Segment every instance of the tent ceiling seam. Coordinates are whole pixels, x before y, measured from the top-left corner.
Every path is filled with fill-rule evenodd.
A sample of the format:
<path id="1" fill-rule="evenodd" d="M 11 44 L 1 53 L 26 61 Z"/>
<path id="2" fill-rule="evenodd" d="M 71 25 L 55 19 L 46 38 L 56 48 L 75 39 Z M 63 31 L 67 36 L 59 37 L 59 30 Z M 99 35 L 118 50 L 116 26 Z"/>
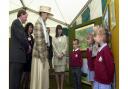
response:
<path id="1" fill-rule="evenodd" d="M 53 21 L 57 22 L 66 26 L 68 26 L 70 25 L 64 22 L 51 17 L 49 19 Z M 9 11 L 9 15 L 10 14 L 14 13 L 23 8 L 25 7 L 22 7 L 11 11 Z M 36 14 L 38 14 L 38 12 L 30 8 L 26 7 L 26 10 L 28 10 Z"/>
<path id="2" fill-rule="evenodd" d="M 26 7 L 23 1 L 24 0 L 20 0 L 21 3 L 24 8 Z"/>
<path id="3" fill-rule="evenodd" d="M 65 22 L 66 24 L 67 22 L 64 17 L 62 13 L 56 0 L 55 1 L 55 3 L 61 15 Z"/>
<path id="4" fill-rule="evenodd" d="M 9 14 L 12 14 L 18 11 L 24 7 L 20 7 L 22 8 L 19 8 L 9 11 Z"/>
<path id="5" fill-rule="evenodd" d="M 87 2 L 79 12 L 69 25 L 70 27 L 80 15 L 82 13 L 84 13 L 82 12 L 86 9 L 84 8 L 88 8 L 87 7 L 92 0 L 88 0 Z"/>

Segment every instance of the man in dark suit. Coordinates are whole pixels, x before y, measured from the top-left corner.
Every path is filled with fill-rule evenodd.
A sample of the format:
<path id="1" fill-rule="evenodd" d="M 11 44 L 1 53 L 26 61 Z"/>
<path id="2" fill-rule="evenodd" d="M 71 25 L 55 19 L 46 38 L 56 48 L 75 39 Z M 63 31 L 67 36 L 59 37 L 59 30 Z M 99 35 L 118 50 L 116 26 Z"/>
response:
<path id="1" fill-rule="evenodd" d="M 52 37 L 50 35 L 50 29 L 51 28 L 47 27 L 47 31 L 49 35 L 50 46 L 48 48 L 48 57 L 50 68 L 52 68 L 52 63 L 53 51 L 52 41 Z"/>
<path id="2" fill-rule="evenodd" d="M 9 89 L 19 89 L 21 77 L 23 72 L 23 66 L 25 62 L 26 64 L 26 57 L 27 51 L 28 53 L 31 49 L 27 40 L 27 36 L 26 36 L 24 28 L 22 24 L 26 22 L 28 14 L 27 13 L 23 8 L 21 11 L 20 9 L 17 15 L 17 19 L 12 22 L 11 29 L 10 47 L 9 48 Z"/>

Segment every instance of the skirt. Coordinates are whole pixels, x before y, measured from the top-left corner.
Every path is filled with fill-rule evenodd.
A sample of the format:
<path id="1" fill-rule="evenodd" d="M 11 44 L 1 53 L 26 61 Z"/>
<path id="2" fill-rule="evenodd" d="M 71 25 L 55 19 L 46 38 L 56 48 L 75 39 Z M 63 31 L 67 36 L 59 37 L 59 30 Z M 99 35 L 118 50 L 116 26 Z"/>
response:
<path id="1" fill-rule="evenodd" d="M 65 65 L 55 65 L 54 68 L 55 72 L 65 72 Z"/>
<path id="2" fill-rule="evenodd" d="M 33 58 L 32 61 L 31 76 L 30 85 L 30 89 L 49 89 L 49 65 L 47 60 L 45 63 L 45 64 L 44 66 L 40 59 Z"/>

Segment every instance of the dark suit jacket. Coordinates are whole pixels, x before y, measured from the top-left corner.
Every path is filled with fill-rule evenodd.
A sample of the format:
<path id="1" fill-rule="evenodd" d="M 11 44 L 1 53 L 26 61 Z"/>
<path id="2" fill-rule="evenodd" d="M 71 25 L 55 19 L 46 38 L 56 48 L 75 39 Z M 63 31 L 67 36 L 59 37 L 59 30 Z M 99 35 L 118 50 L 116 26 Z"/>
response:
<path id="1" fill-rule="evenodd" d="M 53 56 L 53 50 L 52 41 L 52 37 L 49 35 L 50 46 L 48 48 L 48 59 L 51 60 Z"/>
<path id="2" fill-rule="evenodd" d="M 26 53 L 29 47 L 29 44 L 27 40 L 27 36 L 26 36 L 24 28 L 21 23 L 19 19 L 17 19 L 13 21 L 11 27 L 11 36 L 10 40 L 9 55 L 9 62 L 13 62 L 24 63 L 26 62 Z"/>

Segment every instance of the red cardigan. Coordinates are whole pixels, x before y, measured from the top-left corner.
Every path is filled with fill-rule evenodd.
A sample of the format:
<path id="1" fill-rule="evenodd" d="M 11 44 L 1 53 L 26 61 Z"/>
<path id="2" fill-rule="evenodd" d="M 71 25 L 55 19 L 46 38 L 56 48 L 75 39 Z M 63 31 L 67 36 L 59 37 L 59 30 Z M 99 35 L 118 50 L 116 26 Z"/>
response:
<path id="1" fill-rule="evenodd" d="M 86 53 L 86 55 L 88 67 L 90 71 L 94 71 L 94 65 L 95 57 L 92 57 L 92 50 L 89 50 L 89 48 L 87 48 Z"/>
<path id="2" fill-rule="evenodd" d="M 114 74 L 114 62 L 112 53 L 108 45 L 105 45 L 98 53 L 96 57 L 94 65 L 95 65 L 94 69 L 95 75 L 95 80 L 98 82 L 105 84 L 111 84 L 113 80 Z"/>
<path id="3" fill-rule="evenodd" d="M 69 57 L 70 61 L 70 67 L 82 67 L 83 62 L 82 57 L 81 51 L 79 50 L 75 51 L 72 51 L 70 54 L 70 59 Z"/>

